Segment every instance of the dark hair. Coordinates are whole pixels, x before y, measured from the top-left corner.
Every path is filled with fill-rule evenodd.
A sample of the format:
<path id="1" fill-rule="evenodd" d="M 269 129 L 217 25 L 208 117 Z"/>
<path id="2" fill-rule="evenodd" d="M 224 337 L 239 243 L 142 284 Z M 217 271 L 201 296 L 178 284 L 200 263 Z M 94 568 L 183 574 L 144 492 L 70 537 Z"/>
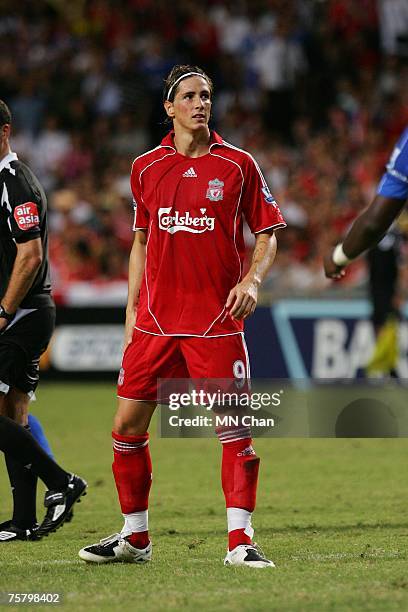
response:
<path id="1" fill-rule="evenodd" d="M 172 69 L 167 77 L 164 82 L 163 95 L 163 101 L 166 101 L 168 98 L 168 92 L 180 77 L 189 73 L 197 73 L 203 77 L 208 83 L 211 96 L 213 93 L 213 82 L 204 71 L 200 68 L 196 66 L 190 65 L 175 65 Z M 171 92 L 170 101 L 173 101 L 178 88 L 178 84 Z"/>
<path id="2" fill-rule="evenodd" d="M 6 104 L 3 100 L 0 100 L 0 126 L 2 126 L 6 124 L 11 124 L 11 114 L 10 110 Z"/>

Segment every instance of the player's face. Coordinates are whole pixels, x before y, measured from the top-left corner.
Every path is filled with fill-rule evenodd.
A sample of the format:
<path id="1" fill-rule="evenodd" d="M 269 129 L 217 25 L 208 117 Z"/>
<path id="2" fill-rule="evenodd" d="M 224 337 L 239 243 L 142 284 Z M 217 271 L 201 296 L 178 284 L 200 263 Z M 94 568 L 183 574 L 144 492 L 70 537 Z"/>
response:
<path id="1" fill-rule="evenodd" d="M 204 78 L 197 76 L 192 76 L 181 81 L 177 88 L 177 91 L 173 102 L 165 102 L 167 115 L 173 119 L 175 129 L 181 128 L 190 131 L 195 131 L 207 128 L 211 112 L 211 93 L 207 82 Z"/>

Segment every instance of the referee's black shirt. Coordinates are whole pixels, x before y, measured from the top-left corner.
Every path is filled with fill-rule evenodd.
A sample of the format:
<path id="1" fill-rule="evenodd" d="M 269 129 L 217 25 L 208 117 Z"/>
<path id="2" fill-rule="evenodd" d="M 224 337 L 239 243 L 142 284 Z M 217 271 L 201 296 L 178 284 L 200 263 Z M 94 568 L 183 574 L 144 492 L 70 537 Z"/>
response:
<path id="1" fill-rule="evenodd" d="M 7 156 L 0 160 L 0 300 L 5 293 L 11 274 L 17 251 L 16 243 L 21 243 L 41 237 L 43 252 L 43 260 L 33 283 L 20 307 L 25 308 L 36 308 L 52 304 L 48 257 L 47 210 L 47 202 L 45 194 L 38 180 L 29 168 L 17 158 L 16 154 L 11 152 Z"/>

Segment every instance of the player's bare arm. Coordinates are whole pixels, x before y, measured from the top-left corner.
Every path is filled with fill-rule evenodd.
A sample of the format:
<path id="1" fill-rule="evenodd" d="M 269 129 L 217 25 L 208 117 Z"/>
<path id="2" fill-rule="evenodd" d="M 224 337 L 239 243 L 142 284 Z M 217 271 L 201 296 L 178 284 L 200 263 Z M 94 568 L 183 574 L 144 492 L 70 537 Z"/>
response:
<path id="1" fill-rule="evenodd" d="M 402 209 L 405 203 L 404 200 L 377 195 L 371 204 L 355 221 L 345 239 L 343 244 L 339 245 L 331 252 L 324 257 L 324 266 L 326 277 L 334 279 L 339 279 L 343 277 L 345 273 L 345 268 L 348 263 L 365 251 L 377 244 L 389 228 Z"/>
<path id="2" fill-rule="evenodd" d="M 235 319 L 245 319 L 253 314 L 257 305 L 258 293 L 258 288 L 273 264 L 276 255 L 277 247 L 276 237 L 274 233 L 260 233 L 256 235 L 256 241 L 253 253 L 251 267 L 246 275 L 230 292 L 226 303 L 226 307 L 230 314 Z"/>
<path id="3" fill-rule="evenodd" d="M 37 238 L 23 243 L 17 243 L 17 252 L 11 276 L 5 293 L 1 300 L 1 303 L 6 312 L 11 314 L 15 313 L 33 283 L 42 262 L 43 254 L 41 238 Z M 0 330 L 4 329 L 9 322 L 5 319 L 0 317 Z"/>
<path id="4" fill-rule="evenodd" d="M 147 239 L 145 231 L 140 230 L 136 231 L 129 261 L 128 300 L 127 302 L 125 332 L 124 349 L 131 342 L 135 323 L 140 288 L 145 268 L 146 250 L 146 245 Z"/>

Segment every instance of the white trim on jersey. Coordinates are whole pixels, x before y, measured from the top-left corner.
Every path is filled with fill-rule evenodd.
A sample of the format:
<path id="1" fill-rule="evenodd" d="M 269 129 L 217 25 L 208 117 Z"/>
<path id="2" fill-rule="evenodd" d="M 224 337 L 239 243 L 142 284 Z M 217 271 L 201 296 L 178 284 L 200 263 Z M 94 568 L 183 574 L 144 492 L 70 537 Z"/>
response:
<path id="1" fill-rule="evenodd" d="M 222 144 L 217 142 L 211 144 L 209 148 L 209 152 L 211 156 L 220 158 L 235 165 L 239 169 L 242 179 L 240 192 L 237 203 L 234 219 L 233 242 L 239 265 L 239 272 L 236 284 L 240 281 L 242 273 L 242 266 L 236 243 L 236 223 L 244 185 L 245 178 L 241 166 L 235 161 L 216 153 L 212 153 L 211 149 L 215 146 L 224 146 L 245 154 L 252 160 L 259 174 L 263 186 L 268 187 L 267 183 L 256 161 L 250 153 L 231 144 L 223 140 Z M 147 274 L 147 267 L 148 247 L 151 234 L 152 220 L 148 229 L 148 237 L 146 247 L 145 279 L 148 299 L 148 310 L 161 333 L 148 332 L 136 326 L 135 328 L 144 333 L 159 336 L 169 336 L 174 337 L 178 336 L 185 337 L 220 337 L 241 334 L 244 332 L 239 331 L 223 334 L 209 336 L 208 333 L 214 325 L 223 314 L 225 310 L 225 305 L 219 314 L 211 323 L 204 334 L 170 334 L 164 332 L 150 307 L 150 295 Z M 176 149 L 169 145 L 159 145 L 159 146 L 136 158 L 132 164 L 132 168 L 136 160 L 151 152 L 161 148 L 170 148 L 173 152 L 169 153 L 147 165 L 139 174 L 139 183 L 141 188 L 141 176 L 151 165 L 177 153 Z M 256 234 L 269 229 L 286 227 L 286 223 L 279 223 L 252 233 Z M 148 228 L 137 227 L 133 231 L 145 230 Z M 249 369 L 249 358 L 246 350 L 247 360 L 247 366 Z M 141 189 L 141 198 L 144 204 L 142 190 Z"/>
<path id="2" fill-rule="evenodd" d="M 147 272 L 148 250 L 150 239 L 153 220 L 151 220 L 148 230 L 148 236 L 146 246 L 146 255 L 144 275 L 146 285 L 148 301 L 148 310 L 155 322 L 161 332 L 161 335 L 165 335 L 150 307 L 150 294 L 148 280 Z M 166 147 L 172 149 L 173 153 L 168 153 L 160 158 L 156 160 L 154 160 L 142 169 L 139 173 L 139 182 L 141 193 L 141 197 L 144 204 L 144 201 L 142 192 L 141 183 L 142 174 L 150 167 L 154 164 L 163 160 L 167 157 L 171 156 L 176 154 L 176 150 L 171 147 Z"/>
<path id="3" fill-rule="evenodd" d="M 119 399 L 122 399 L 128 401 L 147 402 L 153 402 L 157 403 L 159 401 L 156 399 L 141 399 L 129 398 L 122 396 L 117 395 L 116 397 Z"/>
<path id="4" fill-rule="evenodd" d="M 161 327 L 150 306 L 150 294 L 147 273 L 147 269 L 148 247 L 151 234 L 152 220 L 150 224 L 146 248 L 145 278 L 148 301 L 148 310 L 155 322 L 161 334 L 156 334 L 152 332 L 147 332 L 135 326 L 136 328 L 145 333 L 151 333 L 152 335 L 175 336 L 181 336 L 206 337 L 208 333 L 225 311 L 225 305 L 219 314 L 211 323 L 204 334 L 171 334 L 165 333 Z M 239 282 L 242 272 L 242 266 L 238 251 L 236 244 L 236 222 L 244 184 L 244 177 L 242 169 L 237 162 L 234 161 L 222 156 L 211 152 L 211 148 L 216 145 L 220 145 L 220 143 L 214 143 L 209 147 L 209 151 L 212 156 L 221 158 L 237 166 L 241 174 L 242 180 L 240 194 L 237 203 L 234 220 L 234 247 L 236 252 L 239 265 L 239 274 L 236 282 Z M 173 153 L 169 153 L 147 165 L 139 174 L 139 178 L 140 190 L 141 188 L 141 178 L 143 173 L 151 166 L 155 163 L 160 161 L 171 155 L 175 155 L 178 151 L 169 146 L 173 151 Z M 235 335 L 242 332 L 238 331 L 232 333 L 209 336 L 208 337 L 220 337 L 232 335 Z M 141 195 L 143 203 L 144 203 L 142 192 L 141 189 Z"/>
<path id="5" fill-rule="evenodd" d="M 223 140 L 223 144 L 227 147 L 245 154 L 252 160 L 257 170 L 261 180 L 263 186 L 267 188 L 270 193 L 269 187 L 258 164 L 256 160 L 250 153 L 231 144 Z M 287 227 L 286 223 L 279 222 L 279 223 L 272 225 L 253 232 L 254 235 L 266 230 L 267 229 L 277 229 Z M 271 193 L 274 202 L 277 202 L 272 194 Z"/>
<path id="6" fill-rule="evenodd" d="M 133 172 L 133 168 L 136 161 L 149 154 L 161 148 L 172 148 L 172 147 L 165 145 L 160 144 L 156 147 L 150 150 L 149 150 L 135 158 L 132 163 L 131 173 Z M 136 227 L 135 226 L 136 220 L 137 206 L 137 202 L 135 198 L 133 196 L 134 208 L 135 209 L 134 220 L 132 230 L 135 232 L 141 230 L 145 230 L 148 228 Z M 141 197 L 144 204 L 144 202 L 143 197 L 141 194 Z M 141 185 L 140 180 L 140 174 L 139 177 L 139 182 Z M 168 155 L 164 156 L 165 157 Z M 160 160 L 155 160 L 158 161 Z"/>
<path id="7" fill-rule="evenodd" d="M 204 335 L 188 333 L 189 334 L 177 333 L 166 333 L 160 334 L 153 332 L 148 331 L 141 328 L 135 325 L 134 328 L 143 333 L 156 336 L 177 337 L 188 337 L 211 338 L 215 338 L 236 335 L 244 333 L 241 331 L 230 332 L 225 334 L 212 335 L 212 336 L 208 335 Z"/>
<path id="8" fill-rule="evenodd" d="M 242 341 L 246 359 L 246 379 L 250 381 L 251 376 L 250 365 L 249 355 L 245 338 L 244 333 L 242 333 Z"/>
<path id="9" fill-rule="evenodd" d="M 153 224 L 153 220 L 151 220 L 149 228 L 148 236 L 146 246 L 145 268 L 144 273 L 145 280 L 147 292 L 148 308 L 148 310 L 150 314 L 153 318 L 160 331 L 162 335 L 165 335 L 150 307 L 150 295 L 148 283 L 147 272 L 148 250 L 148 246 L 150 241 L 152 224 Z"/>
<path id="10" fill-rule="evenodd" d="M 172 153 L 168 153 L 162 157 L 158 159 L 154 160 L 146 166 L 140 171 L 139 176 L 139 180 L 140 190 L 141 188 L 141 182 L 142 174 L 150 167 L 154 164 L 159 162 L 165 159 L 166 157 L 175 155 L 176 154 L 176 150 L 172 147 L 168 147 L 166 148 L 171 148 L 173 152 Z M 141 197 L 144 204 L 144 202 L 143 195 L 141 189 Z"/>
<path id="11" fill-rule="evenodd" d="M 223 144 L 227 147 L 245 154 L 252 160 L 260 176 L 263 186 L 268 188 L 269 189 L 268 185 L 258 164 L 256 160 L 250 153 L 231 144 L 223 140 Z"/>
<path id="12" fill-rule="evenodd" d="M 279 222 L 271 226 L 268 226 L 259 230 L 253 232 L 254 235 L 258 234 L 268 229 L 276 229 L 283 228 L 287 227 L 287 224 L 282 222 Z"/>
<path id="13" fill-rule="evenodd" d="M 133 160 L 132 165 L 132 170 L 136 161 L 149 154 L 163 147 L 164 149 L 165 147 L 165 146 L 160 144 L 152 149 L 147 151 L 144 153 L 138 156 Z"/>

